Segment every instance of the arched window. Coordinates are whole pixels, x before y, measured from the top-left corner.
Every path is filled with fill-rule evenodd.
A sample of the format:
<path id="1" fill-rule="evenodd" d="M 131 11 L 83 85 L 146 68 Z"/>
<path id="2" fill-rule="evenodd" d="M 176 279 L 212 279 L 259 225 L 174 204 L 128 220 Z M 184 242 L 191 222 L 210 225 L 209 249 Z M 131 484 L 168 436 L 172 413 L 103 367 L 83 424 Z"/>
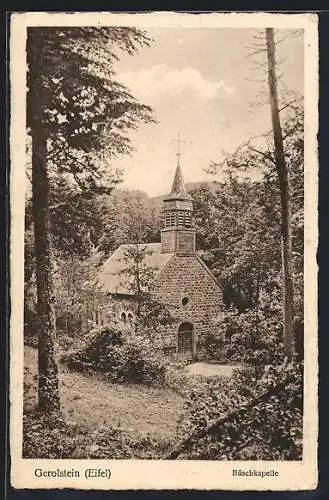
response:
<path id="1" fill-rule="evenodd" d="M 131 312 L 130 311 L 127 315 L 127 323 L 131 326 L 133 322 L 133 316 Z"/>
<path id="2" fill-rule="evenodd" d="M 123 312 L 121 314 L 121 321 L 124 323 L 126 323 L 127 317 L 126 319 L 126 314 L 127 313 Z"/>

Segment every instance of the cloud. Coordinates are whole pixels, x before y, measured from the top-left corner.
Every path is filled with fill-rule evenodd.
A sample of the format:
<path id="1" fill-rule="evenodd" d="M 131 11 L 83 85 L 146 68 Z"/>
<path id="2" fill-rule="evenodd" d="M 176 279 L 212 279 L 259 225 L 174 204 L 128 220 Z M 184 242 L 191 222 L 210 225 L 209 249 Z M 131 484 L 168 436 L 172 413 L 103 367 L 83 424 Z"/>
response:
<path id="1" fill-rule="evenodd" d="M 163 96 L 174 97 L 187 93 L 192 93 L 195 98 L 206 101 L 213 99 L 220 93 L 230 97 L 234 92 L 234 87 L 227 85 L 222 81 L 214 82 L 205 80 L 199 71 L 191 67 L 186 67 L 180 70 L 170 68 L 165 64 L 159 64 L 147 69 L 138 71 L 126 72 L 119 75 L 121 82 L 127 86 L 137 98 L 145 100 L 157 100 Z"/>

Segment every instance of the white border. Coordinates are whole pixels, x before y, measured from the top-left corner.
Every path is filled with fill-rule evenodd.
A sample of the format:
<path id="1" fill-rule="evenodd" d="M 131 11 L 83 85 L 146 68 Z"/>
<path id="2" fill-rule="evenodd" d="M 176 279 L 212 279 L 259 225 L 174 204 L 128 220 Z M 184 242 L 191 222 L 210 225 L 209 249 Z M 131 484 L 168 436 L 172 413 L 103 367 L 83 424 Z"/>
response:
<path id="1" fill-rule="evenodd" d="M 154 489 L 296 490 L 316 488 L 317 483 L 317 451 L 318 419 L 317 378 L 318 374 L 317 355 L 317 269 L 316 254 L 318 237 L 317 204 L 318 170 L 317 147 L 318 112 L 317 108 L 318 90 L 318 49 L 317 16 L 313 14 L 274 14 L 262 13 L 242 14 L 238 13 L 184 14 L 162 12 L 141 14 L 83 13 L 27 13 L 14 13 L 11 18 L 10 57 L 11 104 L 11 136 L 10 140 L 11 162 L 11 257 L 10 261 L 11 287 L 10 350 L 10 421 L 11 481 L 14 488 L 68 488 L 105 490 Z M 25 177 L 26 55 L 25 49 L 26 26 L 111 25 L 137 26 L 142 28 L 167 27 L 199 27 L 262 28 L 269 26 L 276 28 L 305 29 L 305 290 L 305 360 L 304 457 L 301 462 L 256 462 L 128 460 L 42 460 L 22 459 L 23 367 L 24 219 Z M 72 468 L 80 470 L 81 478 L 37 479 L 33 470 L 38 467 L 45 469 Z M 233 477 L 231 469 L 279 470 L 279 476 L 261 479 L 256 477 Z M 83 474 L 86 467 L 111 468 L 112 474 L 111 479 L 86 479 Z"/>

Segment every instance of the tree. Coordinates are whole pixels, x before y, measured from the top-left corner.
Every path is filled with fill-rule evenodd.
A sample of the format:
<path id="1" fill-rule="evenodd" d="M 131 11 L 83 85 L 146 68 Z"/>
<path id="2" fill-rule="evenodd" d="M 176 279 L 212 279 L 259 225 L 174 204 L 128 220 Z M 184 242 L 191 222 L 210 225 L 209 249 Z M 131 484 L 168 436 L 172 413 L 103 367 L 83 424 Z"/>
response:
<path id="1" fill-rule="evenodd" d="M 117 207 L 124 207 L 126 208 L 123 210 L 119 208 L 116 215 L 117 223 L 117 229 L 115 233 L 116 245 L 127 243 L 135 244 L 138 243 L 150 243 L 158 241 L 160 234 L 160 218 L 155 206 L 150 198 L 148 198 L 147 194 L 141 191 L 122 191 L 117 190 L 114 194 L 112 200 Z"/>
<path id="2" fill-rule="evenodd" d="M 202 251 L 203 257 L 213 272 L 222 283 L 224 291 L 224 301 L 227 306 L 237 308 L 238 315 L 231 314 L 230 310 L 226 311 L 227 321 L 220 320 L 218 327 L 221 339 L 224 334 L 226 346 L 226 355 L 235 357 L 239 354 L 240 361 L 248 362 L 255 347 L 250 346 L 256 340 L 267 345 L 274 355 L 270 339 L 276 339 L 278 351 L 283 352 L 281 346 L 283 341 L 282 272 L 281 250 L 280 246 L 281 218 L 280 186 L 278 180 L 272 134 L 265 133 L 266 139 L 260 144 L 258 139 L 251 139 L 240 145 L 234 153 L 226 157 L 223 162 L 213 165 L 213 172 L 224 174 L 227 182 L 198 189 L 193 192 L 195 210 L 198 248 Z M 293 328 L 296 339 L 296 352 L 300 360 L 303 356 L 303 170 L 304 164 L 303 135 L 304 131 L 302 106 L 296 103 L 285 110 L 282 130 L 285 160 L 291 184 L 292 277 L 294 285 L 294 307 Z M 234 336 L 226 335 L 232 322 L 238 324 Z M 256 170 L 259 174 L 258 179 L 248 180 L 247 175 L 252 175 Z M 249 342 L 250 351 L 236 348 Z"/>
<path id="3" fill-rule="evenodd" d="M 277 81 L 274 33 L 273 28 L 266 28 L 266 35 L 267 56 L 268 64 L 268 81 L 274 142 L 275 150 L 275 160 L 276 168 L 279 180 L 281 208 L 281 231 L 282 253 L 283 300 L 283 331 L 285 354 L 289 360 L 292 358 L 295 350 L 294 343 L 293 320 L 293 292 L 292 269 L 292 242 L 291 219 L 291 209 L 289 180 L 285 157 L 282 131 L 279 111 Z"/>
<path id="4" fill-rule="evenodd" d="M 148 122 L 151 118 L 151 111 L 149 107 L 139 104 L 127 90 L 114 79 L 113 61 L 118 58 L 116 51 L 120 50 L 132 54 L 142 45 L 147 45 L 149 41 L 144 33 L 134 28 L 99 28 L 89 27 L 55 28 L 36 27 L 28 29 L 27 46 L 28 76 L 27 123 L 32 142 L 32 204 L 36 268 L 37 308 L 39 323 L 38 363 L 39 375 L 38 401 L 40 411 L 57 414 L 60 409 L 57 369 L 55 357 L 55 318 L 50 209 L 49 203 L 52 178 L 58 174 L 66 175 L 70 182 L 75 181 L 82 192 L 110 193 L 117 175 L 109 169 L 109 161 L 115 155 L 129 152 L 130 145 L 127 133 L 141 121 Z"/>
<path id="5" fill-rule="evenodd" d="M 124 258 L 125 266 L 121 273 L 125 281 L 127 281 L 129 290 L 133 297 L 136 309 L 136 313 L 135 330 L 143 334 L 147 333 L 148 337 L 152 336 L 155 341 L 155 335 L 161 326 L 173 323 L 173 317 L 166 305 L 157 299 L 155 292 L 155 283 L 156 275 L 159 269 L 156 265 L 150 265 L 148 258 L 153 252 L 147 248 L 146 243 L 156 241 L 157 235 L 160 229 L 159 224 L 160 221 L 155 219 L 154 207 L 150 207 L 148 198 L 140 192 L 136 192 L 124 197 L 125 210 L 121 218 L 121 234 L 122 242 L 130 243 L 124 251 Z"/>
<path id="6" fill-rule="evenodd" d="M 174 316 L 166 304 L 159 300 L 156 294 L 156 285 L 155 283 L 156 275 L 159 270 L 157 266 L 149 264 L 148 257 L 151 253 L 147 246 L 140 243 L 136 243 L 128 246 L 124 251 L 124 258 L 125 266 L 121 273 L 124 279 L 128 284 L 128 288 L 134 301 L 136 315 L 134 327 L 136 333 L 147 336 L 147 338 L 152 338 L 153 342 L 157 340 L 156 336 L 161 327 L 172 324 L 174 320 Z"/>
<path id="7" fill-rule="evenodd" d="M 258 308 L 267 283 L 280 268 L 280 251 L 277 244 L 279 234 L 275 202 L 276 196 L 267 197 L 265 182 L 257 182 L 244 179 L 238 179 L 231 175 L 225 184 L 218 184 L 217 190 L 204 188 L 193 191 L 198 246 L 202 253 L 203 257 L 216 276 L 221 281 L 224 291 L 224 301 L 227 306 L 234 306 L 241 313 L 250 308 Z M 243 160 L 245 164 L 249 162 L 249 152 L 244 150 L 244 155 L 240 154 L 238 164 Z M 236 169 L 235 163 L 229 168 Z"/>
<path id="8" fill-rule="evenodd" d="M 281 266 L 282 288 L 283 334 L 285 349 L 285 354 L 289 359 L 293 357 L 295 352 L 294 325 L 296 317 L 294 306 L 295 299 L 293 281 L 297 282 L 299 302 L 301 297 L 300 293 L 302 277 L 303 255 L 302 247 L 303 221 L 303 195 L 301 186 L 303 178 L 303 112 L 300 103 L 301 99 L 295 95 L 293 100 L 279 103 L 278 94 L 278 79 L 276 65 L 275 46 L 281 41 L 275 42 L 273 30 L 269 29 L 260 37 L 254 37 L 262 42 L 258 47 L 254 54 L 266 54 L 267 60 L 268 100 L 271 106 L 272 129 L 265 133 L 251 138 L 238 146 L 235 152 L 229 155 L 219 164 L 211 165 L 210 172 L 223 168 L 226 174 L 230 175 L 235 170 L 246 171 L 255 169 L 265 182 L 264 186 L 268 187 L 273 194 L 272 206 L 277 209 L 273 201 L 278 197 L 278 224 L 281 234 Z M 291 200 L 290 180 L 294 182 L 294 189 L 298 191 L 296 199 Z M 285 115 L 283 127 L 281 119 Z M 265 200 L 267 193 L 261 197 Z"/>

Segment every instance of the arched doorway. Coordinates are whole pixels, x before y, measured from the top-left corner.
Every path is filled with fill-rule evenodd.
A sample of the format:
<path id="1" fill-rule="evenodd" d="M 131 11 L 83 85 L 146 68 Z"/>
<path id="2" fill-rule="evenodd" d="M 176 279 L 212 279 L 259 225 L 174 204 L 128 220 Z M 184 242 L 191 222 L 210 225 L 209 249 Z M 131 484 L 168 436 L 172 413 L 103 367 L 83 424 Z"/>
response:
<path id="1" fill-rule="evenodd" d="M 190 322 L 185 322 L 180 325 L 178 332 L 178 355 L 182 358 L 186 360 L 193 360 L 193 326 Z"/>

